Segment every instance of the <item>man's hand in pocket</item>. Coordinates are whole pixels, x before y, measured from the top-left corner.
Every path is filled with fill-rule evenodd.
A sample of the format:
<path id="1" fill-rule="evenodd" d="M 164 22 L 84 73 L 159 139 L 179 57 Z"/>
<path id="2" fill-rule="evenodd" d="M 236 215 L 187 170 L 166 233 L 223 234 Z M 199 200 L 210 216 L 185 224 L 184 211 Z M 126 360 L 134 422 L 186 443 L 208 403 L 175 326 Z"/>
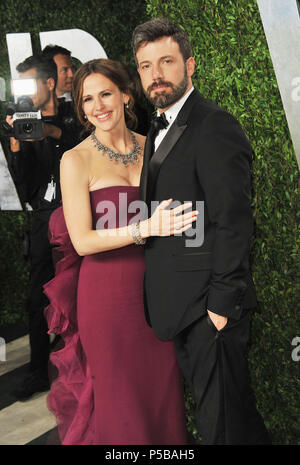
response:
<path id="1" fill-rule="evenodd" d="M 228 318 L 217 314 L 207 310 L 209 316 L 214 325 L 217 329 L 219 331 L 223 329 L 227 323 Z"/>

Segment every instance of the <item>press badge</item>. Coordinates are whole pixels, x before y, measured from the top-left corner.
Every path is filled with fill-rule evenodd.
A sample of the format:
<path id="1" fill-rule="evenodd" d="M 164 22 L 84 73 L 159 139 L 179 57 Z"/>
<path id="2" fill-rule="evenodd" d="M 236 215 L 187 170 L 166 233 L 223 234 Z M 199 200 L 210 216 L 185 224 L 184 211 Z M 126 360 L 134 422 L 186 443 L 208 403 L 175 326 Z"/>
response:
<path id="1" fill-rule="evenodd" d="M 46 201 L 51 202 L 54 198 L 55 200 L 56 190 L 56 184 L 53 180 L 53 177 L 51 177 L 51 181 L 48 185 L 44 198 Z"/>

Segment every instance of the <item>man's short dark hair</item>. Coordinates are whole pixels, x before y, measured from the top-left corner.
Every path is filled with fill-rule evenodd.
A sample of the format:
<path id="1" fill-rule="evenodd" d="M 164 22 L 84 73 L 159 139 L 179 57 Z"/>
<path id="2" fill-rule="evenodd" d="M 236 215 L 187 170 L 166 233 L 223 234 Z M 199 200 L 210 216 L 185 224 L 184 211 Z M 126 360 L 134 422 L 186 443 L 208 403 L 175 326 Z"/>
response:
<path id="1" fill-rule="evenodd" d="M 22 63 L 18 64 L 16 68 L 19 73 L 23 73 L 31 69 L 36 69 L 37 73 L 37 78 L 42 79 L 45 83 L 49 78 L 53 78 L 56 86 L 57 80 L 57 68 L 55 63 L 53 59 L 42 55 L 43 54 L 37 54 L 29 57 L 25 59 Z"/>
<path id="2" fill-rule="evenodd" d="M 133 33 L 132 40 L 132 45 L 135 57 L 138 50 L 142 44 L 155 41 L 163 37 L 172 37 L 173 40 L 178 43 L 180 50 L 184 60 L 185 61 L 192 56 L 192 51 L 190 42 L 186 32 L 177 25 L 173 23 L 167 18 L 154 18 L 136 27 Z"/>
<path id="3" fill-rule="evenodd" d="M 65 55 L 70 57 L 71 56 L 71 52 L 65 48 L 57 45 L 48 44 L 42 51 L 42 54 L 47 57 L 51 58 L 55 58 L 53 57 L 58 54 Z"/>

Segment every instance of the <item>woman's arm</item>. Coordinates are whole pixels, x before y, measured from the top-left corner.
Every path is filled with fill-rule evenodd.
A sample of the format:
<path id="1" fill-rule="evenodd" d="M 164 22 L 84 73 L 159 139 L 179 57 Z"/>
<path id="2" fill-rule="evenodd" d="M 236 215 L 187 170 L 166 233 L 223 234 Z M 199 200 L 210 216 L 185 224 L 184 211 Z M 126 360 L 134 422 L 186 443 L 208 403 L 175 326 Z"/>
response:
<path id="1" fill-rule="evenodd" d="M 60 170 L 60 177 L 63 207 L 64 215 L 68 231 L 73 245 L 78 254 L 83 256 L 123 247 L 135 243 L 129 226 L 112 229 L 106 229 L 92 230 L 92 216 L 90 203 L 88 170 L 83 158 L 78 150 L 74 149 L 65 153 L 61 161 Z M 185 204 L 172 210 L 166 210 L 166 207 L 171 204 L 172 198 L 161 203 L 150 218 L 140 222 L 140 229 L 141 235 L 144 239 L 150 236 L 167 236 L 181 233 L 188 229 L 197 218 L 197 212 L 194 211 L 180 215 L 183 211 L 191 206 L 191 204 Z"/>

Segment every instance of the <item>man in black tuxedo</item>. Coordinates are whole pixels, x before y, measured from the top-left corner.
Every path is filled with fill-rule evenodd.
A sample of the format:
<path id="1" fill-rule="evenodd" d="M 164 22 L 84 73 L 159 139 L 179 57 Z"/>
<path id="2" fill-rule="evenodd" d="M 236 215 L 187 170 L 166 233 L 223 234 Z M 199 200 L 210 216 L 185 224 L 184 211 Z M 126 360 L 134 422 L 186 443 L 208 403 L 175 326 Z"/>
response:
<path id="1" fill-rule="evenodd" d="M 250 164 L 252 149 L 238 122 L 228 113 L 202 96 L 193 87 L 192 80 L 195 64 L 187 35 L 183 30 L 166 19 L 158 18 L 138 26 L 133 33 L 133 49 L 145 94 L 161 115 L 152 126 L 146 142 L 141 184 L 141 197 L 150 209 L 151 201 L 162 201 L 170 198 L 181 202 L 192 201 L 195 208 L 203 201 L 203 213 L 199 221 L 204 222 L 204 237 L 199 237 L 197 226 L 182 235 L 167 237 L 152 237 L 146 242 L 145 304 L 146 318 L 158 337 L 164 340 L 173 338 L 179 363 L 196 402 L 196 419 L 203 444 L 269 444 L 269 438 L 262 419 L 256 410 L 255 401 L 250 385 L 245 351 L 248 340 L 250 310 L 256 306 L 256 297 L 249 269 L 249 252 L 253 223 L 250 194 L 251 186 Z M 154 139 L 156 125 L 163 126 Z"/>

